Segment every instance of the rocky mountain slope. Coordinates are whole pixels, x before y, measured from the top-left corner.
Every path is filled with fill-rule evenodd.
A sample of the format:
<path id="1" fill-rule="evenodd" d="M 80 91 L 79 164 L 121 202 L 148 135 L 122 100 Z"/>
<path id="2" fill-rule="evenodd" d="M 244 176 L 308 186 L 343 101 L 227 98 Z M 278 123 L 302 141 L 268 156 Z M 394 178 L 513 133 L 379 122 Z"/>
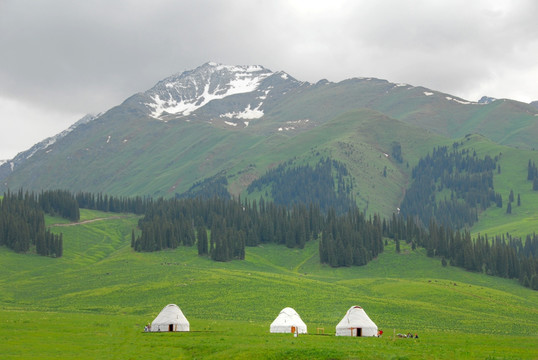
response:
<path id="1" fill-rule="evenodd" d="M 56 188 L 127 195 L 169 196 L 186 191 L 195 183 L 218 174 L 226 174 L 231 194 L 242 194 L 250 182 L 276 164 L 291 160 L 306 162 L 324 156 L 335 157 L 348 164 L 357 183 L 362 185 L 357 198 L 365 207 L 377 199 L 384 203 L 384 209 L 395 209 L 409 180 L 409 166 L 437 144 L 445 144 L 470 133 L 479 133 L 500 144 L 529 149 L 533 148 L 538 137 L 538 109 L 530 105 L 510 100 L 498 100 L 485 104 L 469 101 L 429 89 L 372 78 L 355 78 L 336 83 L 322 80 L 314 84 L 297 80 L 284 72 L 274 72 L 261 66 L 236 66 L 208 63 L 193 70 L 174 75 L 160 81 L 151 89 L 131 96 L 121 104 L 98 116 L 85 118 L 58 136 L 44 141 L 0 166 L 1 190 L 23 187 L 34 190 Z M 401 144 L 404 161 L 401 165 L 389 156 L 393 142 Z"/>

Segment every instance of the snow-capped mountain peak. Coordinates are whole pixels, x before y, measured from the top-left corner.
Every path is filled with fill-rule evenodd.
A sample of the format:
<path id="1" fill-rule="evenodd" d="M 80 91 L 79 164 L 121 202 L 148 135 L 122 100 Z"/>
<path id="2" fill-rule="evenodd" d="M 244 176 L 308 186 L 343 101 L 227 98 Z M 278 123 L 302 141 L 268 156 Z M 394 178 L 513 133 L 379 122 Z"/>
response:
<path id="1" fill-rule="evenodd" d="M 243 66 L 218 64 L 213 62 L 209 62 L 191 71 L 186 71 L 180 74 L 169 77 L 161 81 L 153 88 L 145 93 L 151 100 L 145 104 L 151 112 L 151 117 L 162 120 L 165 115 L 186 116 L 206 105 L 211 101 L 225 98 L 234 95 L 256 91 L 263 80 L 275 73 L 261 66 L 255 65 Z M 258 104 L 252 106 L 259 109 Z"/>

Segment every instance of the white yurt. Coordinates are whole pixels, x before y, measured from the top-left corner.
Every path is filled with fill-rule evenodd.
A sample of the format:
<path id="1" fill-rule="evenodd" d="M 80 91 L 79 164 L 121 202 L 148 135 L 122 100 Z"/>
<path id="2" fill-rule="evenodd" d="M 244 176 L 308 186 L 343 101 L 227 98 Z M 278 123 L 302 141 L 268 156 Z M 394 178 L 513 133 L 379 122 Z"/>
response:
<path id="1" fill-rule="evenodd" d="M 293 308 L 285 307 L 279 314 L 275 320 L 271 323 L 270 328 L 270 333 L 291 333 L 296 331 L 299 334 L 307 334 L 307 327 L 298 314 Z"/>
<path id="2" fill-rule="evenodd" d="M 150 329 L 151 332 L 161 332 L 184 331 L 190 331 L 190 326 L 188 321 L 178 306 L 174 304 L 170 304 L 165 306 L 151 324 Z"/>
<path id="3" fill-rule="evenodd" d="M 336 327 L 336 336 L 355 336 L 359 337 L 364 336 L 377 336 L 378 332 L 377 325 L 371 320 L 363 309 L 359 306 L 352 306 L 347 312 L 343 319 L 340 321 Z"/>

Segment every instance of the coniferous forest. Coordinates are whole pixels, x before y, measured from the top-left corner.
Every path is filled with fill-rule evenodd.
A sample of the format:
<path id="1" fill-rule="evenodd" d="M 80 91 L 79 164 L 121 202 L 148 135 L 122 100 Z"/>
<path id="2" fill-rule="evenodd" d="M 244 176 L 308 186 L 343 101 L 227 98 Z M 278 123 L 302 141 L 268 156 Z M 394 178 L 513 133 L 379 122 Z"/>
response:
<path id="1" fill-rule="evenodd" d="M 398 244 L 402 240 L 412 245 L 412 249 L 419 247 L 425 248 L 428 256 L 441 258 L 443 262 L 469 270 L 507 278 L 516 278 L 525 286 L 538 290 L 538 238 L 535 234 L 527 236 L 526 241 L 510 236 L 498 236 L 492 239 L 479 236 L 472 240 L 469 231 L 454 230 L 431 219 L 428 228 L 423 227 L 409 217 L 394 214 L 390 220 L 382 219 L 378 216 L 368 219 L 357 208 L 338 216 L 333 208 L 324 215 L 316 205 L 295 205 L 291 209 L 261 200 L 259 204 L 218 198 L 206 199 L 162 199 L 148 204 L 146 214 L 138 223 L 142 233 L 137 239 L 133 235 L 132 247 L 137 251 L 155 251 L 182 246 L 197 245 L 199 256 L 208 256 L 215 261 L 244 260 L 246 246 L 255 246 L 265 243 L 273 243 L 300 248 L 308 241 L 319 238 L 319 261 L 333 267 L 363 265 L 375 258 L 384 250 L 383 237 L 392 239 Z"/>
<path id="2" fill-rule="evenodd" d="M 45 256 L 61 257 L 63 253 L 63 243 L 62 234 L 54 234 L 45 228 L 44 211 L 42 204 L 46 206 L 48 210 L 61 211 L 65 211 L 56 205 L 66 200 L 64 192 L 43 192 L 39 197 L 32 193 L 24 192 L 20 189 L 17 193 L 5 192 L 0 204 L 0 245 L 4 245 L 13 250 L 20 253 L 28 252 L 34 246 L 37 254 Z M 76 209 L 72 209 L 74 213 L 78 213 L 78 205 Z M 65 203 L 71 204 L 71 200 Z M 68 205 L 65 210 L 70 209 Z"/>
<path id="3" fill-rule="evenodd" d="M 217 197 L 230 200 L 231 196 L 227 189 L 228 185 L 228 182 L 224 172 L 222 172 L 205 180 L 195 182 L 187 191 L 181 194 L 176 194 L 176 198 L 192 198 L 197 197 L 208 198 Z"/>
<path id="4" fill-rule="evenodd" d="M 432 218 L 427 229 L 419 225 L 408 216 L 406 220 L 401 216 L 394 215 L 391 220 L 383 223 L 383 235 L 397 242 L 401 240 L 411 244 L 413 250 L 418 246 L 425 248 L 428 256 L 441 258 L 443 264 L 460 267 L 470 271 L 478 272 L 500 277 L 518 279 L 523 286 L 538 290 L 538 234 L 528 234 L 523 242 L 521 238 L 505 234 L 492 237 L 478 235 L 473 240 L 468 230 L 456 230 L 438 223 Z"/>
<path id="5" fill-rule="evenodd" d="M 469 150 L 458 150 L 460 143 L 455 143 L 450 150 L 448 147 L 439 147 L 433 150 L 432 154 L 420 159 L 417 166 L 412 169 L 413 184 L 407 191 L 400 207 L 402 215 L 415 217 L 426 228 L 432 218 L 437 222 L 455 229 L 471 226 L 478 220 L 478 212 L 487 209 L 492 203 L 502 208 L 502 196 L 494 191 L 493 182 L 493 172 L 497 169 L 496 160 L 487 155 L 483 158 L 480 158 Z M 436 191 L 439 193 L 444 191 L 446 195 L 442 198 L 436 198 Z"/>
<path id="6" fill-rule="evenodd" d="M 307 204 L 313 201 L 317 202 L 322 212 L 326 214 L 331 207 L 339 214 L 345 213 L 353 208 L 355 203 L 352 196 L 353 184 L 345 164 L 329 158 L 321 159 L 314 167 L 307 165 L 293 165 L 292 161 L 282 164 L 271 170 L 250 184 L 247 189 L 249 194 L 267 187 L 268 194 L 276 204 L 290 207 L 294 204 Z"/>
<path id="7" fill-rule="evenodd" d="M 506 278 L 517 278 L 523 286 L 538 289 L 538 235 L 529 233 L 524 241 L 508 234 L 493 237 L 481 236 L 473 239 L 465 228 L 475 220 L 478 212 L 493 203 L 498 203 L 500 196 L 493 191 L 492 173 L 496 168 L 496 160 L 489 157 L 480 159 L 469 151 L 458 151 L 456 143 L 450 152 L 447 147 L 437 148 L 412 170 L 416 181 L 405 198 L 401 213 L 384 220 L 378 215 L 368 218 L 349 202 L 352 184 L 347 178 L 345 166 L 328 159 L 320 161 L 316 167 L 295 167 L 289 171 L 280 166 L 253 186 L 259 190 L 263 184 L 271 184 L 273 198 L 284 200 L 275 188 L 287 195 L 288 201 L 284 204 L 267 201 L 262 197 L 257 201 L 243 201 L 218 196 L 208 197 L 213 192 L 201 192 L 199 196 L 168 199 L 132 198 L 86 193 L 71 194 L 67 191 L 55 190 L 44 191 L 37 195 L 20 190 L 16 193 L 5 193 L 0 208 L 0 243 L 18 252 L 29 252 L 35 245 L 35 252 L 41 255 L 59 257 L 63 255 L 63 237 L 45 229 L 44 212 L 76 221 L 80 218 L 79 207 L 109 212 L 128 212 L 145 215 L 139 221 L 140 236 L 136 237 L 133 229 L 131 247 L 136 251 L 156 251 L 196 245 L 200 256 L 207 256 L 216 262 L 245 259 L 245 247 L 269 243 L 284 245 L 290 248 L 303 248 L 308 240 L 319 239 L 319 262 L 335 267 L 364 265 L 384 251 L 383 237 L 394 240 L 398 252 L 400 241 L 407 241 L 413 250 L 419 247 L 425 248 L 428 256 L 440 258 L 443 265 L 457 266 L 468 270 Z M 319 203 L 305 203 L 300 196 L 292 197 L 290 193 L 309 185 L 333 190 L 322 208 Z M 435 201 L 434 193 L 436 189 L 450 189 L 450 199 Z M 536 167 L 529 160 L 528 180 L 536 180 Z M 333 208 L 330 203 L 338 203 L 344 198 L 345 207 Z M 278 177 L 285 177 L 291 185 L 287 189 Z M 224 185 L 220 177 L 206 183 Z M 312 183 L 298 181 L 306 176 L 316 180 Z M 425 199 L 429 200 L 421 212 L 418 205 Z M 507 201 L 515 201 L 513 191 Z M 330 180 L 335 173 L 338 184 Z M 306 199 L 310 196 L 302 192 Z"/>
<path id="8" fill-rule="evenodd" d="M 39 205 L 43 211 L 54 216 L 59 216 L 74 221 L 78 221 L 80 218 L 79 204 L 75 198 L 70 192 L 63 190 L 52 190 L 48 191 L 43 191 L 39 196 Z"/>
<path id="9" fill-rule="evenodd" d="M 149 205 L 145 217 L 138 222 L 142 233 L 132 244 L 136 251 L 156 251 L 168 248 L 175 248 L 180 245 L 191 246 L 198 240 L 198 255 L 209 255 L 213 260 L 224 261 L 245 258 L 245 246 L 255 246 L 265 243 L 274 243 L 284 245 L 290 248 L 303 248 L 307 242 L 323 234 L 319 245 L 321 262 L 336 266 L 364 265 L 383 251 L 381 222 L 379 216 L 368 220 L 355 208 L 344 215 L 336 215 L 335 209 L 330 209 L 325 216 L 317 205 L 294 205 L 290 208 L 260 199 L 259 203 L 242 202 L 217 198 L 207 199 L 190 199 L 159 200 Z"/>
<path id="10" fill-rule="evenodd" d="M 234 259 L 244 259 L 246 246 L 256 246 L 263 243 L 275 243 L 285 245 L 290 248 L 303 248 L 306 242 L 317 237 L 321 229 L 322 216 L 318 206 L 295 205 L 290 209 L 260 199 L 259 203 L 254 202 L 230 200 L 215 197 L 210 199 L 196 198 L 158 200 L 149 204 L 144 218 L 139 221 L 139 227 L 143 233 L 132 243 L 136 251 L 156 251 L 168 248 L 175 248 L 180 245 L 191 246 L 197 242 L 199 255 L 207 255 L 218 261 L 228 261 Z"/>
<path id="11" fill-rule="evenodd" d="M 63 253 L 63 235 L 53 233 L 45 228 L 44 214 L 47 213 L 53 216 L 59 216 L 77 222 L 80 218 L 80 208 L 84 208 L 110 212 L 131 212 L 137 214 L 144 213 L 148 200 L 137 197 L 133 198 L 117 197 L 99 194 L 81 193 L 74 195 L 68 191 L 62 190 L 51 190 L 43 191 L 38 195 L 20 190 L 15 193 L 8 192 L 4 194 L 3 198 L 0 202 L 0 244 L 20 253 L 28 252 L 35 248 L 36 253 L 44 256 L 61 257 Z"/>

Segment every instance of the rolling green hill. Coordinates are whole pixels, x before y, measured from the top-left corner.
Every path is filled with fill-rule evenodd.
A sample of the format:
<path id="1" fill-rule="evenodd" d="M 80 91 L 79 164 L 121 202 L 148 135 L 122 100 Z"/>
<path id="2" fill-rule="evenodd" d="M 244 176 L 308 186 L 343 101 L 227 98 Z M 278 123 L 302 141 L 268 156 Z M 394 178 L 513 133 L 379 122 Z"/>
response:
<path id="1" fill-rule="evenodd" d="M 520 286 L 517 282 L 440 266 L 439 260 L 426 257 L 423 251 L 412 251 L 404 246 L 400 254 L 395 253 L 393 244 L 389 244 L 381 256 L 364 267 L 332 268 L 318 264 L 317 242 L 309 242 L 303 251 L 274 245 L 247 248 L 246 260 L 221 263 L 198 257 L 195 247 L 150 253 L 134 253 L 130 248 L 130 233 L 139 218 L 131 215 L 120 218 L 93 211 L 82 210 L 81 221 L 94 221 L 72 226 L 56 225 L 51 229 L 64 234 L 64 256 L 58 259 L 17 254 L 0 247 L 0 310 L 3 358 L 253 358 L 446 358 L 534 358 L 538 350 L 538 293 Z M 351 305 L 360 305 L 386 334 L 380 339 L 360 339 L 315 335 L 321 327 L 326 335 L 333 335 L 335 326 Z M 146 334 L 142 330 L 168 302 L 178 304 L 191 323 L 191 333 L 173 334 Z M 307 324 L 310 335 L 299 336 L 268 334 L 269 325 L 281 309 L 287 306 L 295 308 Z M 392 334 L 399 333 L 419 333 L 419 340 L 393 339 Z M 61 223 L 58 219 L 47 217 L 47 224 Z"/>

